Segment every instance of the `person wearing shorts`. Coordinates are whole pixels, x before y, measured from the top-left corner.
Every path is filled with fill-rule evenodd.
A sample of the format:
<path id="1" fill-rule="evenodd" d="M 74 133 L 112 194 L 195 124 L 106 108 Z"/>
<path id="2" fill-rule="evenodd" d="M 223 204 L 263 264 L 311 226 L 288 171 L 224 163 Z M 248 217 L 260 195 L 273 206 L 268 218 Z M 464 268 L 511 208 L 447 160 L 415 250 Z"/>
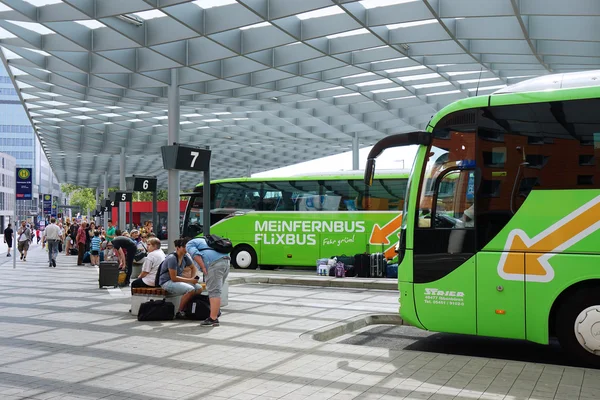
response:
<path id="1" fill-rule="evenodd" d="M 182 275 L 184 270 L 187 266 L 194 265 L 191 259 L 186 253 L 186 249 L 187 239 L 176 239 L 174 243 L 176 251 L 166 256 L 159 271 L 159 285 L 163 289 L 171 294 L 182 296 L 177 317 L 185 317 L 183 310 L 192 297 L 202 292 L 202 287 L 198 282 L 198 278 L 193 270 L 191 278 L 184 278 Z"/>
<path id="2" fill-rule="evenodd" d="M 206 279 L 206 287 L 208 292 L 210 304 L 210 317 L 201 323 L 201 326 L 219 326 L 219 322 L 218 318 L 220 313 L 222 287 L 226 280 L 230 270 L 230 258 L 228 253 L 221 253 L 209 247 L 204 238 L 197 238 L 189 241 L 186 247 L 187 251 L 195 262 L 201 269 Z"/>
<path id="3" fill-rule="evenodd" d="M 94 236 L 92 237 L 90 247 L 90 261 L 92 266 L 99 266 L 100 262 L 100 247 L 101 243 L 100 232 L 96 230 L 92 232 Z"/>
<path id="4" fill-rule="evenodd" d="M 20 254 L 20 258 L 22 261 L 26 261 L 27 251 L 28 251 L 30 242 L 32 237 L 31 230 L 24 220 L 21 225 L 21 226 L 17 232 L 18 238 L 17 248 Z"/>
<path id="5" fill-rule="evenodd" d="M 137 245 L 135 241 L 128 237 L 123 235 L 127 232 L 122 232 L 118 229 L 116 232 L 117 237 L 115 237 L 112 241 L 114 248 L 117 252 L 121 268 L 125 268 L 126 274 L 125 282 L 120 286 L 130 286 L 130 278 L 132 273 L 132 269 L 135 255 L 137 250 Z"/>

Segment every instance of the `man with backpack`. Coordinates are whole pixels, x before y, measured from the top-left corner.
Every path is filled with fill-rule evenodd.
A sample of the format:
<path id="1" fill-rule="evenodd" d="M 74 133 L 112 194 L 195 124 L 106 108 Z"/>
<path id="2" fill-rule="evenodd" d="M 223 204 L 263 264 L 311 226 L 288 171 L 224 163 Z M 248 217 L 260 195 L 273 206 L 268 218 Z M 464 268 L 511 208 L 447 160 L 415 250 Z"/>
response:
<path id="1" fill-rule="evenodd" d="M 194 264 L 186 252 L 186 247 L 187 239 L 178 239 L 174 241 L 175 248 L 175 252 L 167 255 L 161 264 L 157 273 L 157 279 L 156 283 L 166 291 L 174 295 L 181 295 L 180 307 L 176 317 L 185 317 L 184 310 L 188 302 L 196 295 L 202 293 L 202 287 L 198 282 L 198 277 L 187 278 L 183 277 L 183 270 L 188 266 Z"/>
<path id="2" fill-rule="evenodd" d="M 206 238 L 203 237 L 190 240 L 187 244 L 186 249 L 194 261 L 201 269 L 206 279 L 206 287 L 208 291 L 210 306 L 210 317 L 202 322 L 201 326 L 210 326 L 214 327 L 219 326 L 219 322 L 218 317 L 220 312 L 222 287 L 225 282 L 230 270 L 230 259 L 229 255 L 233 246 L 229 240 L 215 235 L 207 235 Z"/>

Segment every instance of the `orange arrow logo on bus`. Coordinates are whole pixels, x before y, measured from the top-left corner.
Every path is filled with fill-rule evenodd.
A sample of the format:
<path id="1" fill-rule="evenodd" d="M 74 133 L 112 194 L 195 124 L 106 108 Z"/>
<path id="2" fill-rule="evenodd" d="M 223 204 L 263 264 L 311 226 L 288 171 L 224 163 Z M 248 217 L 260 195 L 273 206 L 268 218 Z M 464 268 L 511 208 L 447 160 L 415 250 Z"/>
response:
<path id="1" fill-rule="evenodd" d="M 369 244 L 383 244 L 385 245 L 390 244 L 388 237 L 389 236 L 400 228 L 402 220 L 402 215 L 399 215 L 392 220 L 381 228 L 378 224 L 374 224 L 372 232 L 370 237 Z"/>
<path id="2" fill-rule="evenodd" d="M 593 199 L 557 222 L 531 239 L 521 228 L 511 231 L 506 242 L 505 251 L 502 255 L 498 267 L 498 274 L 506 280 L 524 280 L 527 274 L 526 281 L 549 282 L 554 278 L 554 270 L 548 260 L 555 255 L 567 249 L 588 236 L 600 228 L 600 195 Z M 540 253 L 538 257 L 526 257 L 526 270 L 523 270 L 523 255 L 515 252 Z"/>

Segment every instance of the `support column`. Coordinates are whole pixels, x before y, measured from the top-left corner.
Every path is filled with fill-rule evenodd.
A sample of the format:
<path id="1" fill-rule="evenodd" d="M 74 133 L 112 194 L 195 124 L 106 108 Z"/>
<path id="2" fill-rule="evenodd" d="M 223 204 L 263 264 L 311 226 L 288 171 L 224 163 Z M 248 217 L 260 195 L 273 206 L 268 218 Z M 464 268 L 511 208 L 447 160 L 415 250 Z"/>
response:
<path id="1" fill-rule="evenodd" d="M 120 180 L 119 189 L 125 192 L 126 188 L 125 172 L 126 168 L 126 159 L 125 148 L 122 146 L 120 156 Z M 120 201 L 119 205 L 118 218 L 119 219 L 118 223 L 118 227 L 121 231 L 126 229 L 126 203 Z"/>
<path id="2" fill-rule="evenodd" d="M 160 230 L 158 226 L 159 222 L 158 220 L 157 201 L 157 193 L 158 189 L 153 192 L 152 205 L 152 217 L 153 231 L 156 235 Z"/>
<path id="3" fill-rule="evenodd" d="M 95 200 L 96 198 L 96 206 L 97 208 L 100 203 L 100 197 L 99 195 L 100 191 L 99 187 L 96 187 Z M 96 217 L 95 220 L 95 224 L 97 228 L 100 224 L 100 217 Z"/>
<path id="4" fill-rule="evenodd" d="M 358 170 L 359 168 L 359 142 L 358 133 L 355 132 L 354 135 L 352 142 L 352 169 L 354 170 Z"/>
<path id="5" fill-rule="evenodd" d="M 105 172 L 104 175 L 103 195 L 103 199 L 102 206 L 104 206 L 105 201 L 103 200 L 109 199 L 108 188 L 108 179 L 107 172 Z M 107 225 L 108 219 L 111 219 L 110 214 L 103 214 L 103 225 L 106 229 Z"/>
<path id="6" fill-rule="evenodd" d="M 168 212 L 167 216 L 168 220 L 167 226 L 168 234 L 168 251 L 171 252 L 175 250 L 173 241 L 180 237 L 179 216 L 179 191 L 180 193 L 179 171 L 175 170 L 168 170 Z M 171 81 L 168 87 L 168 146 L 179 142 L 180 116 L 180 93 L 178 83 L 178 69 L 171 69 Z"/>

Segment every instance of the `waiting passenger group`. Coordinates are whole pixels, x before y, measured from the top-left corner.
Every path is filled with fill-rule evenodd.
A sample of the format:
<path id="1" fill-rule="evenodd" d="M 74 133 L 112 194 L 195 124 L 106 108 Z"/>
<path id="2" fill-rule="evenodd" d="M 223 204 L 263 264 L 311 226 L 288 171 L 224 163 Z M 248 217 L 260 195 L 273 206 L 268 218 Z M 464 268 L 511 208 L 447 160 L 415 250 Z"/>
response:
<path id="1" fill-rule="evenodd" d="M 66 226 L 52 218 L 41 234 L 42 245 L 48 245 L 48 267 L 56 267 L 57 254 L 64 250 L 66 255 L 78 255 L 77 265 L 82 265 L 89 260 L 92 266 L 99 266 L 100 261 L 118 261 L 120 269 L 126 272 L 125 282 L 120 286 L 134 288 L 159 286 L 171 294 L 182 296 L 177 317 L 185 317 L 184 311 L 187 304 L 194 296 L 202 291 L 199 274 L 201 269 L 205 281 L 211 307 L 210 317 L 202 322 L 201 326 L 219 326 L 222 287 L 226 280 L 230 269 L 230 259 L 229 254 L 219 252 L 209 247 L 204 238 L 189 239 L 181 238 L 174 241 L 175 249 L 173 253 L 165 255 L 161 247 L 161 242 L 152 231 L 152 224 L 149 220 L 141 227 L 128 232 L 119 230 L 108 219 L 108 228 L 96 227 L 94 222 L 66 223 Z M 26 261 L 27 253 L 34 234 L 30 226 L 24 220 L 17 231 L 18 241 L 18 248 L 22 261 Z M 4 233 L 4 238 L 9 248 L 7 256 L 11 256 L 12 240 L 13 232 L 10 223 Z M 143 263 L 141 271 L 137 279 L 130 283 L 134 262 Z"/>

